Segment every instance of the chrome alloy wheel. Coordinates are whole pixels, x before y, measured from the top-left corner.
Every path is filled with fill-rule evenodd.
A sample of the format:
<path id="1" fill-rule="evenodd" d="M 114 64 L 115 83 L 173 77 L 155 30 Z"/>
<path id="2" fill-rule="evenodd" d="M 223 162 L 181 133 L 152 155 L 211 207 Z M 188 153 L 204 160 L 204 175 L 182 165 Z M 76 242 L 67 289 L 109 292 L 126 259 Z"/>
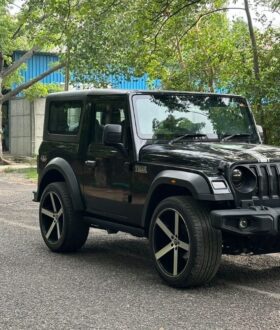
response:
<path id="1" fill-rule="evenodd" d="M 60 239 L 62 234 L 63 228 L 64 217 L 63 206 L 62 202 L 58 195 L 55 192 L 51 191 L 45 195 L 43 200 L 41 210 L 40 208 L 41 216 L 42 232 L 45 238 L 48 242 L 53 244 L 57 243 Z"/>
<path id="2" fill-rule="evenodd" d="M 167 275 L 173 277 L 179 276 L 185 269 L 188 264 L 190 244 L 188 230 L 183 216 L 175 209 L 168 208 L 161 211 L 156 219 L 153 230 L 153 248 L 156 261 L 163 272 Z"/>

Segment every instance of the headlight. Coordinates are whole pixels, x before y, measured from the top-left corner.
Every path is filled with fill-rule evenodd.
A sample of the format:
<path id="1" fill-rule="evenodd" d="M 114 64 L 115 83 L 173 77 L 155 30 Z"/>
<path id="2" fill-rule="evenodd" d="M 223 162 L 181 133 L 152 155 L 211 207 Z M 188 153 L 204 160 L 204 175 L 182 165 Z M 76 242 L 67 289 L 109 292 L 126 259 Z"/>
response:
<path id="1" fill-rule="evenodd" d="M 244 166 L 238 166 L 233 169 L 231 176 L 231 181 L 233 185 L 238 192 L 246 194 L 251 192 L 255 189 L 257 181 L 255 174 L 248 168 Z"/>
<path id="2" fill-rule="evenodd" d="M 232 181 L 235 186 L 239 186 L 242 183 L 243 175 L 242 171 L 238 168 L 235 168 L 232 173 Z"/>

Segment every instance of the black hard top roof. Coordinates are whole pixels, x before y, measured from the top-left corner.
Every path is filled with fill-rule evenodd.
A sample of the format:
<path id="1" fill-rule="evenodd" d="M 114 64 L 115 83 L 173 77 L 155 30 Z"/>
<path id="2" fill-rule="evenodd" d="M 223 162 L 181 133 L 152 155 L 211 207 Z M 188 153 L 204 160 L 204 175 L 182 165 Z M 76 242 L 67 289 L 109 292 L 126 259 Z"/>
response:
<path id="1" fill-rule="evenodd" d="M 61 92 L 53 93 L 49 94 L 48 98 L 52 98 L 57 99 L 68 97 L 85 97 L 93 95 L 114 95 L 127 94 L 125 95 L 134 94 L 144 94 L 142 95 L 149 94 L 180 94 L 201 95 L 205 95 L 203 96 L 212 95 L 222 96 L 239 97 L 239 98 L 243 96 L 238 95 L 230 94 L 210 93 L 198 92 L 182 91 L 162 90 L 133 90 L 115 89 L 111 89 L 107 88 L 109 89 L 100 89 L 78 90 L 74 90 L 65 92 Z"/>

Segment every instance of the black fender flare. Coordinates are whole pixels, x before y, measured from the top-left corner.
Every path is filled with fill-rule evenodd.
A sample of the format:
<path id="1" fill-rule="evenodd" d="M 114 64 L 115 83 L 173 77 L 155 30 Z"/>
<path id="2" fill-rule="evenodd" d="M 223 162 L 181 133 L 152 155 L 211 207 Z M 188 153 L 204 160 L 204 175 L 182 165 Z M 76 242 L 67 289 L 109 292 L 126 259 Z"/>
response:
<path id="1" fill-rule="evenodd" d="M 43 170 L 38 185 L 38 196 L 37 198 L 39 202 L 43 192 L 43 188 L 42 184 L 49 172 L 54 170 L 60 173 L 60 174 L 64 179 L 68 189 L 70 196 L 72 200 L 73 206 L 76 211 L 80 211 L 84 210 L 84 204 L 81 195 L 80 187 L 75 174 L 72 168 L 68 162 L 64 158 L 56 157 L 51 160 L 46 166 Z"/>
<path id="2" fill-rule="evenodd" d="M 195 199 L 202 200 L 214 200 L 213 193 L 207 180 L 201 175 L 197 173 L 174 170 L 166 170 L 161 172 L 156 176 L 151 185 L 147 195 L 143 210 L 141 222 L 141 226 L 146 227 L 147 216 L 150 203 L 152 196 L 155 191 L 160 185 L 165 184 L 186 188 L 191 194 Z"/>

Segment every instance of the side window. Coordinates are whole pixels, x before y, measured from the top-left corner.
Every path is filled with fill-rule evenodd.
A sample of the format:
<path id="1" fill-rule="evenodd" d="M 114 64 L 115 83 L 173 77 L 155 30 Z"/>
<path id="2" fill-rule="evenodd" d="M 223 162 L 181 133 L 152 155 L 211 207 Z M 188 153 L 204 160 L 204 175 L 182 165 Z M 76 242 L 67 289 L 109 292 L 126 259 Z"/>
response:
<path id="1" fill-rule="evenodd" d="M 49 114 L 48 131 L 53 134 L 76 135 L 79 130 L 81 114 L 82 110 L 82 101 L 58 101 L 54 102 L 51 102 L 49 110 Z"/>
<path id="2" fill-rule="evenodd" d="M 91 142 L 101 144 L 102 142 L 104 126 L 107 124 L 117 124 L 122 126 L 123 137 L 124 136 L 126 129 L 127 104 L 125 98 L 121 97 L 119 98 L 105 99 L 95 102 L 94 109 L 93 118 L 93 122 L 92 137 Z"/>

